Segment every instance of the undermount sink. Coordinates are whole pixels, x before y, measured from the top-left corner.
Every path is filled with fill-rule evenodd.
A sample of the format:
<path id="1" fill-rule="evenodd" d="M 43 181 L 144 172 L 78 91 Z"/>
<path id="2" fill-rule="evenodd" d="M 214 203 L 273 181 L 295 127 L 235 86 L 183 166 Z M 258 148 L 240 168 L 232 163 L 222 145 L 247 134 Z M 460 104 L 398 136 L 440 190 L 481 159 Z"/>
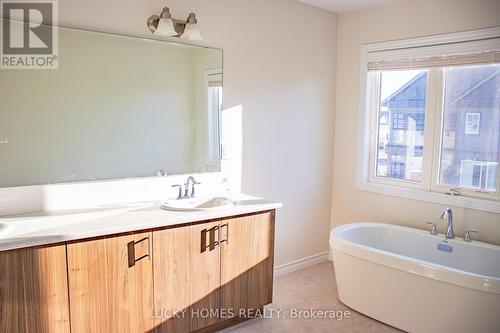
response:
<path id="1" fill-rule="evenodd" d="M 163 210 L 178 211 L 207 211 L 227 208 L 234 205 L 234 201 L 226 197 L 212 197 L 210 198 L 194 198 L 174 200 L 170 200 L 163 202 L 160 206 Z"/>

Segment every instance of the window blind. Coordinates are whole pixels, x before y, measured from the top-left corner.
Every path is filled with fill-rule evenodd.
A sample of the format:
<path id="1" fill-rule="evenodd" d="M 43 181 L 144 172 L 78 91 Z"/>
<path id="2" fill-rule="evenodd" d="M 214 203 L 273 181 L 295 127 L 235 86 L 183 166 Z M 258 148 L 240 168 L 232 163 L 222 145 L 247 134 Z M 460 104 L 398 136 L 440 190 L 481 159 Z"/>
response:
<path id="1" fill-rule="evenodd" d="M 222 87 L 223 85 L 223 81 L 221 72 L 216 74 L 215 73 L 213 74 L 209 74 L 208 77 L 208 81 L 207 83 L 208 87 Z"/>
<path id="2" fill-rule="evenodd" d="M 222 87 L 223 85 L 223 84 L 222 80 L 211 80 L 209 81 L 208 82 L 208 87 Z"/>
<path id="3" fill-rule="evenodd" d="M 400 48 L 375 50 L 371 51 L 367 53 L 367 68 L 369 71 L 384 70 L 389 70 L 422 69 L 436 67 L 465 66 L 470 65 L 500 63 L 500 37 L 477 40 L 472 40 L 461 42 L 454 42 L 430 45 L 412 46 Z"/>
<path id="4" fill-rule="evenodd" d="M 421 57 L 406 59 L 400 59 L 377 61 L 368 61 L 368 70 L 385 70 L 408 69 L 419 69 L 435 67 L 465 66 L 470 65 L 483 64 L 500 63 L 500 51 L 491 51 L 489 52 L 485 52 L 470 54 L 447 55 L 439 56 Z"/>

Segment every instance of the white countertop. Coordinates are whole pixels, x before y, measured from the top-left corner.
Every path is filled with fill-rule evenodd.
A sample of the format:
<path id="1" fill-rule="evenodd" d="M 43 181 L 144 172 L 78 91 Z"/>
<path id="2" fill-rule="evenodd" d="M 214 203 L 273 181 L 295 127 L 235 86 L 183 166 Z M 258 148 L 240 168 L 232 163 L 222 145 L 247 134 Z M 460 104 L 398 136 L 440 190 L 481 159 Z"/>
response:
<path id="1" fill-rule="evenodd" d="M 0 251 L 36 246 L 107 235 L 182 224 L 275 209 L 281 207 L 281 203 L 271 201 L 241 194 L 231 196 L 232 199 L 236 200 L 234 206 L 212 210 L 191 212 L 179 211 L 168 211 L 160 208 L 160 202 L 151 202 L 131 203 L 80 210 L 43 212 L 19 215 L 0 217 Z"/>

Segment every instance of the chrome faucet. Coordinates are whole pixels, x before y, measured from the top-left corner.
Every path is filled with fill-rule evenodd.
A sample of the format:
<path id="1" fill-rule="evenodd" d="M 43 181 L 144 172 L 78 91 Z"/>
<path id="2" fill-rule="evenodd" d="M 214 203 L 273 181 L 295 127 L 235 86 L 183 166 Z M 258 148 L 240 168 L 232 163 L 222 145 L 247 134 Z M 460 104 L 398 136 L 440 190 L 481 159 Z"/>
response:
<path id="1" fill-rule="evenodd" d="M 447 219 L 447 226 L 446 237 L 447 239 L 451 239 L 455 238 L 455 235 L 453 229 L 453 216 L 452 212 L 450 208 L 445 208 L 442 212 L 440 218 L 444 220 L 445 219 Z"/>
<path id="2" fill-rule="evenodd" d="M 202 184 L 199 182 L 197 182 L 193 176 L 189 176 L 186 181 L 184 185 L 184 195 L 182 192 L 182 185 L 176 184 L 171 186 L 173 187 L 177 187 L 178 189 L 178 195 L 177 199 L 179 200 L 180 199 L 191 198 L 195 197 L 195 185 Z M 191 183 L 191 190 L 189 193 L 189 186 Z"/>
<path id="3" fill-rule="evenodd" d="M 198 184 L 194 178 L 193 176 L 189 176 L 186 181 L 184 185 L 185 186 L 184 193 L 184 197 L 187 198 L 194 197 L 195 195 L 195 185 Z M 191 192 L 189 195 L 189 185 L 191 182 Z"/>

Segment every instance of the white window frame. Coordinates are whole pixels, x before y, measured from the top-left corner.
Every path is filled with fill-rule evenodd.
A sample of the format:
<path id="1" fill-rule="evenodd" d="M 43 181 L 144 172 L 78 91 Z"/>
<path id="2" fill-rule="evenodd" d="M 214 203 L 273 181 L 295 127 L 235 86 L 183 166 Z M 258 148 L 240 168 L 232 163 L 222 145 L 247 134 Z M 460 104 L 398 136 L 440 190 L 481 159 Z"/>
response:
<path id="1" fill-rule="evenodd" d="M 469 208 L 500 213 L 500 177 L 497 177 L 497 192 L 493 195 L 471 190 L 461 189 L 453 189 L 437 185 L 440 158 L 423 158 L 422 173 L 427 176 L 419 183 L 382 177 L 375 177 L 375 159 L 377 152 L 378 123 L 378 98 L 380 92 L 375 89 L 367 89 L 375 82 L 379 82 L 375 72 L 368 72 L 367 65 L 374 57 L 395 59 L 409 57 L 416 57 L 427 52 L 424 47 L 432 46 L 434 52 L 451 53 L 471 53 L 471 48 L 475 48 L 479 51 L 492 47 L 497 47 L 500 36 L 500 27 L 465 32 L 362 45 L 361 49 L 360 80 L 359 124 L 358 143 L 358 159 L 356 183 L 356 189 L 365 191 L 459 207 Z M 426 103 L 425 129 L 434 129 L 433 135 L 424 135 L 424 149 L 423 156 L 439 156 L 441 148 L 442 107 L 443 99 L 437 92 L 442 92 L 443 76 L 442 69 L 429 69 L 427 88 L 427 100 L 436 101 L 434 105 Z"/>
<path id="2" fill-rule="evenodd" d="M 370 137 L 370 148 L 369 169 L 368 180 L 370 183 L 386 185 L 399 187 L 402 186 L 409 188 L 424 190 L 430 188 L 430 178 L 423 178 L 421 183 L 409 180 L 389 178 L 376 176 L 377 149 L 372 148 L 377 147 L 378 141 L 378 121 L 380 93 L 380 85 L 376 83 L 380 82 L 380 74 L 375 72 L 373 73 L 366 73 L 370 82 L 365 89 L 370 97 L 370 114 L 369 116 L 371 124 Z M 435 113 L 434 108 L 436 106 L 426 104 L 425 111 L 426 116 L 425 121 L 424 128 L 434 128 L 434 117 Z M 427 90 L 426 95 L 428 101 L 429 96 L 436 93 L 436 84 L 437 79 L 428 74 Z M 423 156 L 428 156 L 432 154 L 433 138 L 428 136 L 424 136 L 424 145 Z M 423 159 L 422 174 L 430 174 L 432 168 L 431 159 Z M 375 87 L 369 92 L 368 86 Z M 429 70 L 429 73 L 434 70 Z"/>

